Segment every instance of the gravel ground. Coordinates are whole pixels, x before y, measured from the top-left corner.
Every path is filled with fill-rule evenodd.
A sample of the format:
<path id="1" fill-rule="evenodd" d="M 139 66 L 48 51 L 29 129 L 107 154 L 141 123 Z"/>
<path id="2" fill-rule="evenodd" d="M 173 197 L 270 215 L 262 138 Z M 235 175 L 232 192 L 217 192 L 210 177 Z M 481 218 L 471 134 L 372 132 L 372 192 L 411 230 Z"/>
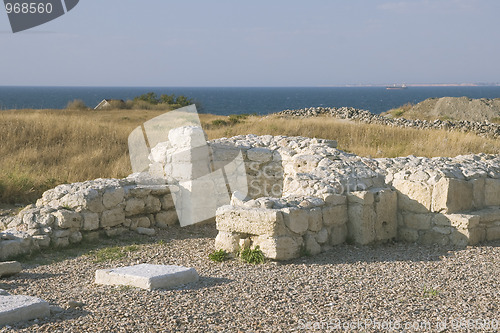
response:
<path id="1" fill-rule="evenodd" d="M 116 240 L 104 240 L 94 245 L 43 253 L 23 261 L 24 271 L 18 275 L 0 280 L 0 287 L 13 294 L 37 296 L 49 302 L 55 308 L 50 318 L 2 328 L 0 332 L 236 332 L 345 331 L 383 332 L 394 331 L 430 331 L 465 332 L 464 326 L 469 319 L 481 320 L 467 323 L 479 331 L 496 331 L 500 329 L 484 329 L 480 325 L 494 323 L 499 320 L 500 254 L 500 242 L 458 250 L 419 246 L 411 244 L 391 244 L 364 247 L 349 245 L 335 247 L 332 251 L 316 256 L 281 263 L 269 262 L 259 265 L 246 264 L 236 259 L 217 264 L 208 259 L 216 232 L 215 227 L 206 225 L 171 229 L 150 237 L 127 234 Z M 200 281 L 178 289 L 148 291 L 134 288 L 103 286 L 93 284 L 95 270 L 144 262 L 158 264 L 173 264 L 194 267 L 200 275 Z M 95 249 L 113 246 L 129 246 L 137 244 L 121 258 L 96 262 Z M 85 303 L 82 308 L 74 307 L 74 301 Z"/>

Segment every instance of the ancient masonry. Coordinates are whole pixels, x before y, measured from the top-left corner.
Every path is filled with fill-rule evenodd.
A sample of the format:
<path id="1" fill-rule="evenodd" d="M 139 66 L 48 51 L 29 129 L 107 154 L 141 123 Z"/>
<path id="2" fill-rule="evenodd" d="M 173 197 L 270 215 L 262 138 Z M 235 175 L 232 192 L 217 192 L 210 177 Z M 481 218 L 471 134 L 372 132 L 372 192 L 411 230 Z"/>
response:
<path id="1" fill-rule="evenodd" d="M 226 191 L 231 187 L 218 177 L 204 196 L 217 203 L 214 207 L 190 207 L 191 210 L 204 210 L 206 216 L 214 216 L 219 233 L 215 241 L 215 248 L 235 252 L 246 246 L 259 246 L 267 257 L 278 260 L 285 260 L 308 254 L 314 255 L 346 242 L 368 244 L 393 240 L 430 244 L 463 246 L 500 239 L 500 156 L 483 154 L 462 156 L 451 158 L 430 158 L 410 157 L 372 159 L 349 154 L 337 149 L 335 141 L 297 137 L 248 135 L 215 140 L 208 143 L 207 163 L 213 172 L 222 168 L 242 155 L 248 186 L 242 191 L 233 191 L 231 198 Z M 146 184 L 143 175 L 134 174 L 125 179 L 104 179 L 59 186 L 44 193 L 35 205 L 28 206 L 16 216 L 3 220 L 0 229 L 0 261 L 46 247 L 64 247 L 85 239 L 92 240 L 104 235 L 112 237 L 129 229 L 144 234 L 153 235 L 156 228 L 166 228 L 178 223 L 178 214 L 183 212 L 175 194 L 187 189 L 170 177 L 175 159 L 167 157 L 171 143 L 158 145 L 151 154 L 152 168 L 168 180 L 168 185 Z M 185 143 L 200 135 L 201 129 L 183 130 Z M 183 169 L 190 165 L 183 161 Z"/>

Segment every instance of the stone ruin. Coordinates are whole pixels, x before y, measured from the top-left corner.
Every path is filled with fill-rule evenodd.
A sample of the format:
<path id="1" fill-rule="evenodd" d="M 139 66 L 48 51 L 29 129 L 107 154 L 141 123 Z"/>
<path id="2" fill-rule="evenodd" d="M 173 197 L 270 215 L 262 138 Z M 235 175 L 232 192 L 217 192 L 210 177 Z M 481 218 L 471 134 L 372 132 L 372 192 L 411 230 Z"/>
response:
<path id="1" fill-rule="evenodd" d="M 47 247 L 63 247 L 86 240 L 95 240 L 102 236 L 112 237 L 129 230 L 153 236 L 156 228 L 168 228 L 181 220 L 197 222 L 201 220 L 215 221 L 218 232 L 214 247 L 235 253 L 242 248 L 259 246 L 267 257 L 276 260 L 287 260 L 307 254 L 314 255 L 346 242 L 364 245 L 392 240 L 430 244 L 464 246 L 500 239 L 500 156 L 483 154 L 460 156 L 453 158 L 424 158 L 412 156 L 395 158 L 365 158 L 336 149 L 336 141 L 301 137 L 247 135 L 219 139 L 208 142 L 201 155 L 189 153 L 189 142 L 200 141 L 202 129 L 191 127 L 171 130 L 173 142 L 157 144 L 150 154 L 150 173 L 134 174 L 125 179 L 99 179 L 80 183 L 61 185 L 44 193 L 35 205 L 28 206 L 17 215 L 0 222 L 0 261 Z M 235 168 L 244 169 L 246 181 L 228 182 L 228 174 Z M 215 177 L 204 178 L 203 174 L 211 172 Z M 239 160 L 232 169 L 227 166 Z M 190 181 L 200 177 L 200 182 Z"/>

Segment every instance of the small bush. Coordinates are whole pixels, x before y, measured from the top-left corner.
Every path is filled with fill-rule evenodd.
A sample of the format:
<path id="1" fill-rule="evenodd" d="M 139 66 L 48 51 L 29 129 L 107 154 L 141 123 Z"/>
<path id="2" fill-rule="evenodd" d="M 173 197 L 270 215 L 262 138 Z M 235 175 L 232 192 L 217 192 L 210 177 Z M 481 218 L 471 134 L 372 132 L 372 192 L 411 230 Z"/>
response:
<path id="1" fill-rule="evenodd" d="M 240 254 L 241 259 L 247 263 L 254 264 L 260 264 L 264 262 L 265 258 L 263 252 L 261 251 L 259 246 L 256 246 L 254 249 L 246 248 L 241 251 Z"/>
<path id="2" fill-rule="evenodd" d="M 67 106 L 66 107 L 67 110 L 85 110 L 89 109 L 88 107 L 83 101 L 79 99 L 75 99 L 75 100 L 68 102 Z"/>
<path id="3" fill-rule="evenodd" d="M 228 259 L 229 254 L 224 250 L 222 249 L 219 250 L 209 254 L 209 259 L 215 262 L 222 262 Z"/>
<path id="4" fill-rule="evenodd" d="M 98 250 L 90 252 L 94 257 L 94 262 L 96 263 L 113 260 L 117 260 L 126 257 L 128 253 L 137 251 L 140 248 L 136 245 L 129 245 L 131 246 L 121 247 L 118 246 L 105 248 Z"/>
<path id="5" fill-rule="evenodd" d="M 220 119 L 216 119 L 211 122 L 211 125 L 219 127 L 226 126 L 228 125 L 228 122 L 224 120 Z"/>

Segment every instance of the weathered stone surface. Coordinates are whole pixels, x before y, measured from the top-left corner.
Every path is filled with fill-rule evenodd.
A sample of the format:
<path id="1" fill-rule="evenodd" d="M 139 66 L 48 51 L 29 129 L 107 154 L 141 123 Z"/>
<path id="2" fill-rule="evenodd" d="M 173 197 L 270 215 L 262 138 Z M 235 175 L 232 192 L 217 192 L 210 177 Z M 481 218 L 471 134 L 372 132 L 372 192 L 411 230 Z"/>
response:
<path id="1" fill-rule="evenodd" d="M 311 209 L 307 212 L 308 218 L 308 230 L 314 232 L 319 231 L 322 229 L 323 225 L 323 215 L 322 210 L 319 206 L 315 208 Z"/>
<path id="2" fill-rule="evenodd" d="M 199 278 L 198 274 L 194 268 L 189 268 L 180 266 L 164 265 L 139 264 L 139 265 L 110 269 L 96 270 L 95 283 L 107 285 L 122 285 L 135 287 L 149 290 L 163 288 L 167 289 L 190 283 L 197 282 Z"/>
<path id="3" fill-rule="evenodd" d="M 322 228 L 319 232 L 316 233 L 315 238 L 318 244 L 322 245 L 323 244 L 327 242 L 329 238 L 328 230 L 326 228 Z"/>
<path id="4" fill-rule="evenodd" d="M 160 211 L 162 207 L 162 205 L 160 199 L 154 196 L 150 195 L 144 199 L 145 205 L 145 209 L 146 213 L 156 213 Z"/>
<path id="5" fill-rule="evenodd" d="M 156 214 L 155 216 L 156 226 L 159 228 L 165 229 L 169 227 L 177 224 L 178 222 L 177 214 L 175 210 L 172 210 L 168 211 L 162 211 Z"/>
<path id="6" fill-rule="evenodd" d="M 93 230 L 97 230 L 99 227 L 99 214 L 91 212 L 82 212 L 83 220 L 83 230 L 89 231 Z"/>
<path id="7" fill-rule="evenodd" d="M 376 214 L 374 210 L 372 205 L 350 204 L 348 207 L 348 212 L 349 220 L 347 224 L 348 230 L 348 235 L 357 243 L 363 245 L 371 243 L 375 240 L 375 228 Z"/>
<path id="8" fill-rule="evenodd" d="M 423 244 L 427 245 L 431 245 L 436 244 L 440 246 L 444 246 L 448 244 L 449 243 L 449 239 L 447 235 L 433 231 L 426 231 L 420 238 L 420 242 Z"/>
<path id="9" fill-rule="evenodd" d="M 69 228 L 81 228 L 82 224 L 82 218 L 81 214 L 78 213 L 73 211 L 63 209 L 57 211 L 53 214 L 55 217 L 57 226 L 64 229 Z"/>
<path id="10" fill-rule="evenodd" d="M 243 208 L 234 209 L 230 206 L 225 206 L 218 209 L 216 221 L 218 231 L 234 232 L 252 235 L 276 235 L 284 231 L 284 226 L 283 215 L 281 211 L 260 209 L 241 209 Z"/>
<path id="11" fill-rule="evenodd" d="M 331 227 L 330 236 L 330 241 L 331 245 L 339 245 L 345 242 L 348 234 L 348 229 L 346 224 L 341 224 L 343 225 L 335 226 Z"/>
<path id="12" fill-rule="evenodd" d="M 406 242 L 413 243 L 418 241 L 419 237 L 419 233 L 417 230 L 408 228 L 399 228 L 398 231 L 398 238 Z"/>
<path id="13" fill-rule="evenodd" d="M 230 233 L 222 231 L 219 231 L 218 235 L 216 236 L 215 243 L 215 249 L 218 250 L 224 250 L 229 253 L 235 253 L 239 251 L 240 247 L 239 243 L 240 239 L 239 235 L 238 234 Z"/>
<path id="14" fill-rule="evenodd" d="M 121 208 L 116 208 L 114 209 L 105 211 L 102 213 L 101 222 L 101 227 L 103 228 L 107 228 L 116 226 L 124 223 L 125 221 L 125 211 Z"/>
<path id="15" fill-rule="evenodd" d="M 106 191 L 103 195 L 103 204 L 106 209 L 108 209 L 115 208 L 118 204 L 122 203 L 124 199 L 125 193 L 124 189 L 121 187 L 117 188 L 113 188 L 106 190 Z"/>
<path id="16" fill-rule="evenodd" d="M 485 206 L 500 206 L 500 179 L 485 179 Z"/>
<path id="17" fill-rule="evenodd" d="M 403 216 L 404 226 L 411 229 L 420 230 L 426 230 L 431 228 L 431 223 L 432 215 L 430 214 L 426 214 L 406 213 L 408 214 L 403 214 Z"/>
<path id="18" fill-rule="evenodd" d="M 309 226 L 309 219 L 308 217 L 309 211 L 307 210 L 296 208 L 283 208 L 282 212 L 285 225 L 294 233 L 299 234 L 304 234 L 307 230 Z"/>
<path id="19" fill-rule="evenodd" d="M 247 152 L 247 156 L 249 160 L 259 162 L 267 162 L 271 160 L 273 155 L 271 150 L 265 148 L 261 148 L 258 147 L 250 149 Z"/>
<path id="20" fill-rule="evenodd" d="M 7 296 L 0 296 L 0 326 L 9 325 L 19 322 L 40 318 L 48 317 L 50 314 L 49 304 L 41 299 L 35 297 L 16 295 L 11 295 Z"/>
<path id="21" fill-rule="evenodd" d="M 375 241 L 383 241 L 390 240 L 397 237 L 397 194 L 395 191 L 388 189 L 383 189 L 374 191 L 375 205 L 375 212 L 376 216 L 374 230 L 375 228 Z"/>
<path id="22" fill-rule="evenodd" d="M 16 261 L 11 261 L 7 262 L 0 262 L 0 277 L 4 276 L 8 276 L 16 274 L 22 271 L 22 267 L 20 263 Z"/>
<path id="23" fill-rule="evenodd" d="M 165 211 L 173 209 L 175 206 L 175 204 L 173 200 L 173 196 L 171 195 L 165 195 L 161 197 L 161 202 L 162 210 L 166 210 Z"/>
<path id="24" fill-rule="evenodd" d="M 498 226 L 494 226 L 486 228 L 486 240 L 489 241 L 500 240 L 500 225 Z"/>
<path id="25" fill-rule="evenodd" d="M 324 226 L 340 226 L 346 224 L 348 220 L 348 211 L 346 205 L 340 205 L 336 206 L 326 206 L 322 208 L 322 218 Z"/>
<path id="26" fill-rule="evenodd" d="M 431 199 L 432 187 L 424 183 L 411 181 L 402 180 L 394 180 L 392 184 L 398 192 L 398 206 L 401 210 L 410 212 L 421 213 L 428 213 L 431 208 Z"/>
<path id="27" fill-rule="evenodd" d="M 479 179 L 475 179 L 471 180 L 470 181 L 473 187 L 473 205 L 476 210 L 484 208 L 485 204 L 485 181 L 484 177 Z"/>
<path id="28" fill-rule="evenodd" d="M 442 177 L 434 186 L 432 196 L 432 211 L 434 212 L 455 213 L 473 209 L 473 184 L 470 182 L 462 180 L 446 178 Z"/>
<path id="29" fill-rule="evenodd" d="M 254 246 L 259 246 L 259 247 L 267 258 L 278 260 L 287 260 L 295 258 L 299 256 L 301 245 L 302 247 L 302 238 L 298 237 L 281 236 L 275 237 L 269 236 L 263 235 L 265 236 L 257 236 L 252 238 Z"/>
<path id="30" fill-rule="evenodd" d="M 125 210 L 126 216 L 130 216 L 137 215 L 145 212 L 145 203 L 143 199 L 137 198 L 131 198 L 126 201 L 126 202 Z"/>
<path id="31" fill-rule="evenodd" d="M 316 240 L 316 239 L 313 235 L 308 233 L 304 238 L 305 244 L 305 250 L 311 255 L 316 255 L 320 253 L 321 251 L 321 247 Z"/>
<path id="32" fill-rule="evenodd" d="M 155 229 L 142 227 L 137 227 L 135 231 L 139 234 L 151 236 L 155 235 L 156 233 Z"/>

